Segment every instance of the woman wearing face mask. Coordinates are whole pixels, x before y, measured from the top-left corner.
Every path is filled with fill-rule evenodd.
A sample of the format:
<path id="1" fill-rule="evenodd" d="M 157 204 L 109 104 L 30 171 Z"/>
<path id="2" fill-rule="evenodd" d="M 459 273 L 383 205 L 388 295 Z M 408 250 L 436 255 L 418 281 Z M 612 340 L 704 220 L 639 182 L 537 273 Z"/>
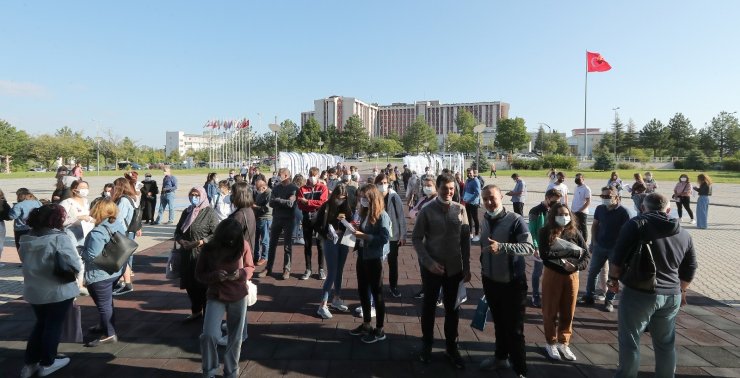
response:
<path id="1" fill-rule="evenodd" d="M 111 192 L 111 200 L 118 206 L 119 212 L 117 220 L 123 226 L 124 230 L 128 230 L 129 225 L 134 221 L 134 214 L 135 210 L 139 205 L 137 198 L 137 193 L 130 178 L 120 177 L 115 180 L 113 189 Z M 113 294 L 115 296 L 129 293 L 133 291 L 132 278 L 132 266 L 134 255 L 131 255 L 125 269 L 123 276 L 123 282 L 118 282 Z M 125 232 L 128 238 L 133 240 L 136 236 L 140 236 L 140 231 L 136 233 L 132 232 Z"/>
<path id="2" fill-rule="evenodd" d="M 327 269 L 327 275 L 322 288 L 322 298 L 317 314 L 324 319 L 332 318 L 328 305 L 329 295 L 334 289 L 331 308 L 345 313 L 348 309 L 341 298 L 341 293 L 343 278 L 343 270 L 349 250 L 348 246 L 340 242 L 347 229 L 340 220 L 346 219 L 349 223 L 353 214 L 348 201 L 347 186 L 343 183 L 339 183 L 332 192 L 328 200 L 317 210 L 316 229 L 323 243 L 323 248 Z M 329 231 L 329 225 L 333 228 L 338 236 L 340 241 L 335 242 Z"/>
<path id="3" fill-rule="evenodd" d="M 157 195 L 160 193 L 156 181 L 152 179 L 151 173 L 146 173 L 140 190 L 141 196 L 141 201 L 140 206 L 143 212 L 142 217 L 142 221 L 148 224 L 153 223 L 155 219 L 154 214 L 156 207 Z"/>
<path id="4" fill-rule="evenodd" d="M 409 211 L 409 216 L 412 220 L 415 218 L 417 213 L 428 203 L 435 198 L 437 195 L 434 178 L 428 175 L 421 183 L 421 190 L 424 197 Z"/>
<path id="5" fill-rule="evenodd" d="M 645 193 L 648 194 L 655 192 L 655 191 L 658 187 L 657 183 L 653 177 L 651 172 L 647 171 L 644 175 L 644 182 L 646 189 Z"/>
<path id="6" fill-rule="evenodd" d="M 104 199 L 108 199 L 111 197 L 111 193 L 113 188 L 113 184 L 111 183 L 106 183 L 104 186 L 102 191 L 99 197 L 95 198 L 90 204 L 89 208 L 92 210 L 97 204 L 100 201 Z"/>
<path id="7" fill-rule="evenodd" d="M 682 217 L 682 207 L 686 207 L 685 208 L 691 220 L 690 221 L 691 224 L 695 224 L 694 215 L 690 207 L 690 199 L 692 187 L 688 177 L 686 174 L 681 174 L 677 183 L 674 188 L 673 200 L 677 203 L 678 217 L 680 221 Z"/>
<path id="8" fill-rule="evenodd" d="M 181 247 L 181 269 L 180 288 L 186 290 L 191 303 L 191 314 L 184 320 L 191 321 L 202 317 L 205 308 L 207 286 L 195 279 L 195 268 L 202 246 L 211 239 L 218 223 L 216 215 L 207 198 L 204 188 L 200 187 L 193 187 L 188 194 L 189 207 L 184 210 L 178 223 L 174 234 L 175 240 Z"/>
<path id="9" fill-rule="evenodd" d="M 391 295 L 397 298 L 401 296 L 398 286 L 398 254 L 399 246 L 405 245 L 406 241 L 407 226 L 401 198 L 390 186 L 389 178 L 383 174 L 379 174 L 375 179 L 375 185 L 383 197 L 385 210 L 391 220 L 391 227 L 392 229 L 390 243 L 390 251 L 388 256 L 389 278 L 389 283 Z"/>
<path id="10" fill-rule="evenodd" d="M 65 232 L 69 235 L 73 242 L 78 247 L 83 247 L 85 238 L 94 225 L 94 220 L 90 215 L 90 210 L 87 198 L 89 194 L 89 189 L 87 181 L 75 181 L 71 186 L 71 197 L 64 200 L 59 204 L 65 209 L 67 215 L 64 221 Z M 86 296 L 87 290 L 83 288 L 84 273 L 82 270 L 78 276 L 78 285 L 82 294 Z M 82 266 L 82 260 L 80 256 L 80 263 Z"/>
<path id="11" fill-rule="evenodd" d="M 569 345 L 579 286 L 579 271 L 587 268 L 590 257 L 586 243 L 577 227 L 577 218 L 573 217 L 567 205 L 555 203 L 548 213 L 545 227 L 540 230 L 538 238 L 539 252 L 545 267 L 542 279 L 542 309 L 544 330 L 547 344 L 544 348 L 551 359 L 560 360 L 561 356 L 570 361 L 575 361 L 576 357 L 570 349 Z"/>
<path id="12" fill-rule="evenodd" d="M 616 171 L 612 171 L 610 178 L 607 183 L 607 186 L 612 187 L 613 187 L 617 190 L 617 194 L 620 195 L 623 187 L 622 185 L 622 181 L 619 177 Z"/>
<path id="13" fill-rule="evenodd" d="M 709 198 L 712 194 L 712 179 L 706 174 L 698 174 L 698 179 L 699 186 L 693 189 L 698 192 L 697 208 L 697 228 L 703 229 L 707 229 L 707 223 L 709 203 Z"/>

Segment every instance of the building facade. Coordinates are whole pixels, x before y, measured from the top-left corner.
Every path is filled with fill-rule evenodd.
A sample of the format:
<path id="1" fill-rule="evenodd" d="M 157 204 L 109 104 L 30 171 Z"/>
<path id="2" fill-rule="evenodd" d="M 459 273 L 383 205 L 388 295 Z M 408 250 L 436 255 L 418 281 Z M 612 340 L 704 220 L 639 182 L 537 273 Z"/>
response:
<path id="1" fill-rule="evenodd" d="M 314 111 L 310 111 L 301 113 L 301 127 L 310 118 L 316 119 L 324 131 L 331 126 L 335 126 L 338 131 L 341 131 L 349 118 L 353 115 L 359 116 L 369 136 L 373 136 L 377 125 L 378 106 L 369 104 L 352 97 L 335 96 L 331 96 L 327 98 L 314 100 Z"/>
<path id="2" fill-rule="evenodd" d="M 588 128 L 584 130 L 583 128 L 572 129 L 572 136 L 567 138 L 567 142 L 571 150 L 572 154 L 580 156 L 592 156 L 594 147 L 599 144 L 605 133 L 598 128 Z"/>
<path id="3" fill-rule="evenodd" d="M 207 149 L 213 145 L 218 146 L 222 145 L 225 143 L 224 139 L 213 136 L 207 131 L 202 134 L 186 134 L 181 131 L 166 131 L 166 137 L 165 152 L 167 156 L 173 151 L 177 150 L 181 156 L 189 150 L 197 151 Z"/>

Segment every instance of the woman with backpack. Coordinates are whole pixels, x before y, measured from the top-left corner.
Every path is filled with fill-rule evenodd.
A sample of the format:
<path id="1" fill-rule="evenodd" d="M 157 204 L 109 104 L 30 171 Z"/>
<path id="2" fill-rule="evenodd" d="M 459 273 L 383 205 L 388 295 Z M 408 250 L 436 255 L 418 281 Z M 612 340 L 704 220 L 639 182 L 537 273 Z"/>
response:
<path id="1" fill-rule="evenodd" d="M 141 214 L 138 208 L 139 202 L 137 199 L 137 193 L 131 183 L 127 178 L 121 177 L 115 180 L 113 184 L 114 186 L 111 192 L 111 200 L 117 205 L 119 212 L 117 220 L 123 227 L 128 238 L 134 240 L 136 236 L 141 236 L 140 226 L 137 230 L 137 224 L 141 219 Z M 114 296 L 126 294 L 133 291 L 132 278 L 132 269 L 133 255 L 131 255 L 125 269 L 123 276 L 123 282 L 119 281 L 113 293 Z"/>

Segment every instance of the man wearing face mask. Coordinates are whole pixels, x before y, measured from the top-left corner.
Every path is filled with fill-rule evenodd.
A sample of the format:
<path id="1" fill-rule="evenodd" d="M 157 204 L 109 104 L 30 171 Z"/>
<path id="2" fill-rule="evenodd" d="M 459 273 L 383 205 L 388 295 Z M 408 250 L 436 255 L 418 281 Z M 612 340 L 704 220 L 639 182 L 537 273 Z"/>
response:
<path id="1" fill-rule="evenodd" d="M 407 204 L 410 210 L 414 206 L 419 199 L 419 194 L 421 190 L 420 186 L 421 181 L 415 171 L 411 171 L 411 174 L 408 183 L 406 187 L 406 198 Z"/>
<path id="2" fill-rule="evenodd" d="M 554 205 L 560 202 L 561 194 L 557 189 L 551 189 L 546 192 L 544 201 L 531 209 L 528 215 L 529 222 L 528 228 L 531 235 L 539 235 L 540 230 L 545 226 L 548 211 Z M 531 277 L 532 291 L 531 303 L 533 307 L 541 308 L 540 281 L 544 267 L 543 262 L 539 255 L 539 250 L 538 239 L 536 236 L 533 240 L 533 245 L 535 249 L 533 256 L 534 263 Z"/>
<path id="3" fill-rule="evenodd" d="M 406 236 L 407 232 L 406 225 L 406 219 L 403 210 L 403 204 L 399 195 L 390 187 L 388 179 L 384 174 L 379 174 L 375 179 L 375 184 L 379 191 L 383 195 L 385 210 L 391 221 L 391 235 L 389 244 L 390 250 L 388 255 L 389 277 L 389 283 L 391 295 L 397 298 L 401 296 L 398 286 L 398 247 L 406 244 Z"/>
<path id="4" fill-rule="evenodd" d="M 588 210 L 591 200 L 591 190 L 585 183 L 585 178 L 582 173 L 577 173 L 575 176 L 575 181 L 576 187 L 574 191 L 574 196 L 572 202 L 571 209 L 578 220 L 578 228 L 583 237 L 584 241 L 588 241 L 588 227 L 587 229 Z"/>
<path id="5" fill-rule="evenodd" d="M 596 208 L 591 231 L 592 239 L 590 248 L 592 255 L 589 267 L 585 294 L 578 303 L 592 306 L 595 302 L 594 295 L 598 273 L 603 270 L 608 276 L 608 262 L 613 253 L 617 238 L 623 225 L 629 221 L 629 213 L 624 207 L 620 206 L 620 197 L 615 187 L 602 187 L 601 198 L 603 203 Z M 616 293 L 609 291 L 606 295 L 603 311 L 610 312 L 614 311 L 613 302 Z"/>
<path id="6" fill-rule="evenodd" d="M 328 178 L 326 185 L 327 187 L 329 192 L 332 192 L 333 190 L 340 181 L 338 177 L 338 173 L 337 169 L 332 167 L 327 170 Z"/>
<path id="7" fill-rule="evenodd" d="M 516 374 L 526 377 L 527 371 L 524 333 L 523 329 L 527 294 L 527 287 L 524 257 L 532 255 L 535 251 L 532 237 L 522 216 L 513 212 L 508 212 L 503 208 L 501 191 L 496 185 L 489 185 L 483 188 L 483 201 L 486 211 L 483 222 L 480 242 L 481 256 L 482 285 L 494 321 L 496 341 L 495 357 L 484 360 L 480 365 L 481 369 L 507 368 L 510 360 Z"/>
<path id="8" fill-rule="evenodd" d="M 305 185 L 299 189 L 297 197 L 298 208 L 303 212 L 302 225 L 304 244 L 304 253 L 306 261 L 306 269 L 304 275 L 299 278 L 305 280 L 311 277 L 312 271 L 312 247 L 315 239 L 314 234 L 319 227 L 314 227 L 314 220 L 316 216 L 316 211 L 327 201 L 330 190 L 319 179 L 319 170 L 316 166 L 309 169 L 309 176 Z M 317 240 L 316 245 L 318 253 L 319 278 L 323 280 L 325 277 L 323 248 L 322 243 Z M 329 172 L 330 182 L 337 183 L 335 168 L 330 168 Z"/>
<path id="9" fill-rule="evenodd" d="M 251 178 L 251 184 L 253 187 L 256 186 L 256 181 L 261 180 L 267 183 L 267 179 L 266 178 L 260 171 L 258 167 L 255 167 L 254 172 L 254 173 Z"/>
<path id="10" fill-rule="evenodd" d="M 564 172 L 558 172 L 556 175 L 556 180 L 548 185 L 547 190 L 554 189 L 558 190 L 561 194 L 560 203 L 567 205 L 568 201 L 568 187 L 564 182 L 566 178 Z"/>
<path id="11" fill-rule="evenodd" d="M 458 334 L 459 308 L 455 306 L 458 288 L 461 282 L 469 282 L 471 277 L 470 268 L 470 230 L 465 209 L 461 204 L 451 201 L 456 187 L 454 176 L 442 174 L 438 177 L 436 183 L 438 194 L 435 200 L 431 201 L 419 211 L 412 236 L 413 246 L 417 253 L 421 269 L 422 284 L 424 295 L 421 320 L 423 344 L 420 358 L 423 363 L 430 362 L 434 333 L 434 323 L 438 292 L 442 289 L 445 313 L 444 332 L 446 343 L 446 355 L 457 369 L 464 369 L 464 361 L 458 350 L 456 342 Z"/>
<path id="12" fill-rule="evenodd" d="M 254 198 L 255 202 L 253 208 L 256 220 L 256 229 L 254 245 L 254 257 L 256 266 L 261 266 L 267 263 L 269 243 L 270 243 L 270 230 L 272 222 L 272 209 L 269 204 L 271 198 L 272 192 L 267 186 L 266 182 L 262 179 L 257 179 L 255 187 L 255 194 Z"/>
<path id="13" fill-rule="evenodd" d="M 294 230 L 294 209 L 296 202 L 298 188 L 292 183 L 290 170 L 282 167 L 279 171 L 279 183 L 273 186 L 272 191 L 272 195 L 269 204 L 273 211 L 273 221 L 270 233 L 270 240 L 268 254 L 268 261 L 265 269 L 257 274 L 258 279 L 272 273 L 275 258 L 278 239 L 282 232 L 284 240 L 284 265 L 282 277 L 284 281 L 290 278 L 292 250 L 292 234 Z"/>

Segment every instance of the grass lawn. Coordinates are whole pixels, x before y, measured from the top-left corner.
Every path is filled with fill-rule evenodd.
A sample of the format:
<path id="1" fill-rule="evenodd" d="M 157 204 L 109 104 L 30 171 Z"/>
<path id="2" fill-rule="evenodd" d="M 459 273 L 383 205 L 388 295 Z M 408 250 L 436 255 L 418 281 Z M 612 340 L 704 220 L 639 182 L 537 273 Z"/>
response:
<path id="1" fill-rule="evenodd" d="M 651 170 L 653 177 L 658 181 L 673 181 L 678 182 L 679 177 L 682 173 L 686 173 L 689 177 L 691 182 L 696 182 L 699 171 L 690 171 L 672 170 Z M 707 171 L 703 173 L 708 174 L 714 183 L 731 183 L 735 184 L 740 183 L 740 172 L 722 171 Z M 588 181 L 601 180 L 607 181 L 610 177 L 612 171 L 603 171 L 583 170 L 564 171 L 567 178 L 573 178 L 576 173 L 583 173 Z M 498 169 L 496 175 L 507 177 L 516 172 L 520 174 L 523 178 L 540 177 L 546 177 L 550 170 L 506 170 Z M 633 169 L 635 170 L 617 170 L 619 177 L 626 183 L 633 183 L 633 174 L 638 172 L 644 174 L 645 170 Z M 487 178 L 490 172 L 480 172 Z"/>

